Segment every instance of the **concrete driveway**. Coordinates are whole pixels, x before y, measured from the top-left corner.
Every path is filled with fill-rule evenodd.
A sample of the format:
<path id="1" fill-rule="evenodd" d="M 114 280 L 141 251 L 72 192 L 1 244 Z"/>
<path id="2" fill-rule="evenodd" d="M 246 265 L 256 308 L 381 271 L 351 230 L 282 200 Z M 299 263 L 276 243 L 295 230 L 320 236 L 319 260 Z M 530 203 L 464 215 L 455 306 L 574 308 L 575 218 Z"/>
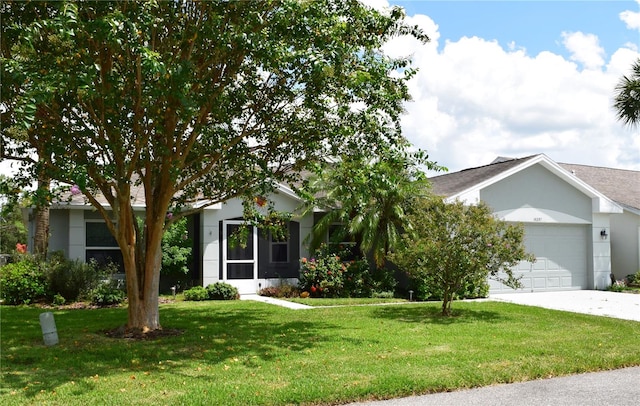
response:
<path id="1" fill-rule="evenodd" d="M 629 320 L 640 321 L 640 294 L 623 293 L 592 290 L 581 290 L 577 291 L 547 292 L 492 294 L 489 299 L 525 305 L 536 306 L 551 309 L 596 315 Z"/>

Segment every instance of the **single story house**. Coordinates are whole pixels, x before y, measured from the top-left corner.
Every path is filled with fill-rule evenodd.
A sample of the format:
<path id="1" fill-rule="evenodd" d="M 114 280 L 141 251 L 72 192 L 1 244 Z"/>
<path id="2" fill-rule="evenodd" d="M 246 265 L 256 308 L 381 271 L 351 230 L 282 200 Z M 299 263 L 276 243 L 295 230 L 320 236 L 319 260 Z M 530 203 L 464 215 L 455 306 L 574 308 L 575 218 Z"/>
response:
<path id="1" fill-rule="evenodd" d="M 524 225 L 526 248 L 538 258 L 535 263 L 523 262 L 517 267 L 516 274 L 522 277 L 524 288 L 517 292 L 528 292 L 585 289 L 604 289 L 610 285 L 612 276 L 618 281 L 640 270 L 640 172 L 623 170 L 557 163 L 542 154 L 517 159 L 499 158 L 488 165 L 467 169 L 430 178 L 434 193 L 450 201 L 461 201 L 472 204 L 482 201 L 488 204 L 500 219 Z M 515 291 L 495 281 L 490 281 L 490 293 Z"/>
<path id="2" fill-rule="evenodd" d="M 472 204 L 482 200 L 492 207 L 496 215 L 507 221 L 524 223 L 527 249 L 537 255 L 536 263 L 521 263 L 517 271 L 522 277 L 525 292 L 578 289 L 604 289 L 611 284 L 611 273 L 619 280 L 640 270 L 640 172 L 555 163 L 544 154 L 515 159 L 501 158 L 488 165 L 430 178 L 434 192 L 450 201 L 460 200 Z M 293 217 L 289 224 L 289 239 L 285 241 L 274 240 L 271 236 L 254 230 L 245 249 L 229 245 L 229 237 L 242 222 L 243 208 L 240 200 L 233 199 L 225 203 L 203 208 L 197 213 L 188 217 L 188 234 L 194 244 L 190 279 L 196 284 L 206 286 L 217 281 L 232 283 L 243 294 L 255 293 L 261 288 L 278 284 L 284 280 L 294 282 L 299 274 L 299 258 L 309 255 L 304 241 L 314 225 L 314 215 Z M 62 250 L 68 258 L 86 260 L 92 259 L 121 261 L 119 250 L 100 215 L 78 195 L 71 202 L 52 206 L 50 213 L 50 251 Z M 276 210 L 294 213 L 302 201 L 291 189 L 280 184 L 274 194 L 268 197 L 274 204 Z M 132 197 L 134 207 L 142 215 L 145 209 L 144 194 L 138 189 Z M 510 289 L 491 281 L 491 292 L 514 292 Z M 33 236 L 33 224 L 30 224 L 30 240 Z"/>
<path id="3" fill-rule="evenodd" d="M 206 286 L 217 281 L 224 281 L 236 286 L 241 294 L 254 294 L 262 288 L 275 285 L 284 281 L 296 283 L 299 272 L 299 258 L 309 255 L 304 244 L 304 237 L 309 234 L 313 225 L 313 215 L 302 217 L 294 215 L 288 225 L 289 237 L 287 241 L 275 240 L 271 236 L 253 229 L 246 248 L 229 244 L 229 237 L 242 224 L 243 208 L 241 199 L 232 199 L 226 202 L 205 207 L 195 214 L 188 216 L 188 236 L 193 242 L 193 262 L 190 267 L 190 278 L 193 284 Z M 122 265 L 122 256 L 115 240 L 108 230 L 102 216 L 78 194 L 68 202 L 51 205 L 49 230 L 50 234 L 49 251 L 63 251 L 67 258 L 87 261 L 93 258 L 103 263 L 109 260 Z M 269 198 L 277 211 L 293 213 L 302 201 L 288 186 L 279 185 L 276 190 Z M 143 217 L 145 209 L 143 189 L 133 189 L 132 198 L 134 209 Z M 29 222 L 29 242 L 33 239 L 35 225 Z"/>

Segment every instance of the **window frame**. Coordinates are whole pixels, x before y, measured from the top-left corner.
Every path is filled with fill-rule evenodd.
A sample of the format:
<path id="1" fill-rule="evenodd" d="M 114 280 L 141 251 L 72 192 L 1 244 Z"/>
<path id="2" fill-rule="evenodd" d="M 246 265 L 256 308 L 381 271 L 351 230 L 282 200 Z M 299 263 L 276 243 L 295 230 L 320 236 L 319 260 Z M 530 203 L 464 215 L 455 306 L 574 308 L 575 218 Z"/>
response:
<path id="1" fill-rule="evenodd" d="M 275 241 L 272 233 L 270 230 L 268 238 L 269 246 L 269 259 L 270 263 L 277 264 L 285 264 L 290 262 L 290 241 L 291 239 L 288 234 L 286 240 L 282 241 Z M 286 260 L 282 261 L 276 260 L 274 258 L 274 254 L 273 250 L 274 246 L 284 246 L 286 249 Z"/>

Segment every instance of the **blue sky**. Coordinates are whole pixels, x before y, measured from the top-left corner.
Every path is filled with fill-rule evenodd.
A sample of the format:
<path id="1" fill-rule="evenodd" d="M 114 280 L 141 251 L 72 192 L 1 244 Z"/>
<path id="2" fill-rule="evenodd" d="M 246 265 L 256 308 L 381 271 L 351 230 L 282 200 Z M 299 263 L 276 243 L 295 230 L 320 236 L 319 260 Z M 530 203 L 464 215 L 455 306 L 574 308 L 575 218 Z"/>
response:
<path id="1" fill-rule="evenodd" d="M 561 33 L 578 31 L 597 34 L 601 45 L 607 50 L 613 51 L 629 42 L 639 43 L 640 36 L 638 32 L 629 30 L 619 16 L 621 11 L 638 9 L 637 3 L 631 0 L 587 1 L 425 1 L 415 0 L 413 1 L 391 1 L 390 3 L 402 6 L 409 15 L 420 14 L 427 14 L 439 25 L 441 36 L 455 41 L 464 36 L 478 36 L 488 40 L 495 39 L 505 48 L 512 42 L 525 47 L 530 54 L 536 54 L 542 51 L 550 51 L 565 55 L 568 55 L 561 43 Z"/>
<path id="2" fill-rule="evenodd" d="M 612 102 L 615 85 L 640 56 L 640 0 L 616 1 L 427 1 L 361 0 L 381 10 L 394 4 L 405 8 L 408 23 L 420 26 L 431 38 L 431 42 L 425 46 L 409 38 L 394 39 L 385 49 L 390 56 L 411 56 L 419 72 L 409 84 L 414 100 L 406 105 L 407 112 L 403 119 L 403 130 L 407 138 L 417 147 L 427 150 L 432 158 L 452 171 L 487 164 L 499 155 L 516 157 L 542 153 L 559 162 L 640 170 L 640 130 L 623 127 L 615 118 Z"/>

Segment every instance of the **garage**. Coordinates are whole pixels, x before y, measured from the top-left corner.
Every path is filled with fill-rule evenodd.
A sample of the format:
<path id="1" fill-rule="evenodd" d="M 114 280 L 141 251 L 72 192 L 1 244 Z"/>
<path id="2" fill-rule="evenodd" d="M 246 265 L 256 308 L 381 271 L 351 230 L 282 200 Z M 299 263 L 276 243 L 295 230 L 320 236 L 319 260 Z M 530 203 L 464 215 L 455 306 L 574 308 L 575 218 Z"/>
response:
<path id="1" fill-rule="evenodd" d="M 589 225 L 561 224 L 526 224 L 525 229 L 525 243 L 527 250 L 535 255 L 537 259 L 536 263 L 523 262 L 518 266 L 515 275 L 522 276 L 521 282 L 525 287 L 515 292 L 533 292 L 586 289 L 588 285 L 587 269 Z M 491 292 L 514 292 L 510 287 L 491 281 Z"/>

